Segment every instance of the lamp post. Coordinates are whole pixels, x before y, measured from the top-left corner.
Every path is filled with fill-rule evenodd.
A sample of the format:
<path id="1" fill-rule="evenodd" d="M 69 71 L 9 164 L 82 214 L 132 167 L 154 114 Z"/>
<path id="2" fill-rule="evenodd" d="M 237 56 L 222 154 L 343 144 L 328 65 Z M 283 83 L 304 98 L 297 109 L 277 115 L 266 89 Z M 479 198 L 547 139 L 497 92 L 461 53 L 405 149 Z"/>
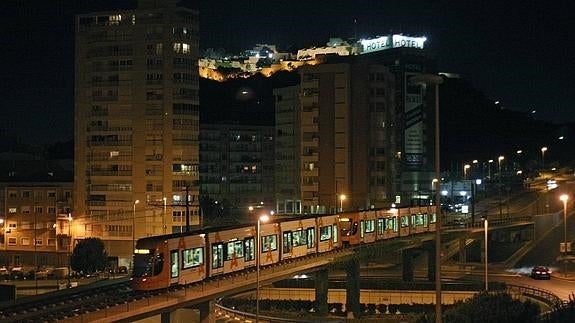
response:
<path id="1" fill-rule="evenodd" d="M 501 222 L 502 218 L 502 182 L 501 165 L 501 161 L 504 160 L 504 156 L 499 156 L 498 159 L 498 182 L 499 190 L 498 188 L 499 202 L 499 219 Z"/>
<path id="2" fill-rule="evenodd" d="M 491 178 L 491 163 L 495 162 L 493 161 L 495 160 L 491 159 L 489 160 L 488 161 L 488 176 L 490 180 Z"/>
<path id="3" fill-rule="evenodd" d="M 72 244 L 71 227 L 73 218 L 72 217 L 71 213 L 68 213 L 68 219 L 67 217 L 68 223 L 68 272 L 68 283 L 67 287 L 70 288 L 70 284 L 71 266 Z"/>
<path id="4" fill-rule="evenodd" d="M 166 224 L 167 206 L 167 198 L 165 197 L 163 197 L 163 214 L 162 218 L 163 226 L 163 233 L 165 236 L 166 232 Z"/>
<path id="5" fill-rule="evenodd" d="M 566 276 L 567 275 L 566 270 L 566 264 L 567 244 L 567 202 L 569 198 L 570 197 L 566 194 L 562 194 L 559 199 L 563 202 L 564 224 L 564 243 L 563 256 L 564 272 L 564 276 Z"/>
<path id="6" fill-rule="evenodd" d="M 139 204 L 140 201 L 138 199 L 134 201 L 133 205 L 133 209 L 132 226 L 132 254 L 135 249 L 135 226 L 136 220 L 135 222 L 136 212 L 136 205 Z"/>
<path id="7" fill-rule="evenodd" d="M 436 296 L 435 319 L 436 323 L 442 323 L 442 308 L 441 285 L 441 200 L 440 189 L 437 189 L 435 193 L 436 204 L 436 229 L 435 238 L 436 242 L 435 247 L 435 280 Z M 435 174 L 435 178 L 440 179 L 441 177 L 440 164 L 440 131 L 439 108 L 439 84 L 443 83 L 443 78 L 441 76 L 428 74 L 422 74 L 411 77 L 410 82 L 414 84 L 434 85 L 435 89 Z"/>
<path id="8" fill-rule="evenodd" d="M 483 218 L 484 222 L 484 275 L 485 287 L 485 291 L 488 292 L 488 220 L 486 214 Z"/>
<path id="9" fill-rule="evenodd" d="M 346 200 L 346 196 L 345 194 L 341 194 L 340 196 L 339 194 L 340 206 L 340 212 L 343 212 L 343 201 Z"/>
<path id="10" fill-rule="evenodd" d="M 256 258 L 256 322 L 259 322 L 259 310 L 260 288 L 260 255 L 262 250 L 261 245 L 261 223 L 269 221 L 269 217 L 267 214 L 263 214 L 258 218 L 257 225 L 257 235 Z"/>
<path id="11" fill-rule="evenodd" d="M 0 218 L 0 222 L 1 228 L 0 234 L 2 235 L 2 244 L 5 245 L 6 245 L 7 241 L 6 240 L 6 234 L 4 228 L 4 219 L 2 218 Z"/>
<path id="12" fill-rule="evenodd" d="M 35 205 L 34 208 L 34 230 L 33 234 L 34 238 L 34 271 L 35 291 L 35 295 L 39 294 L 38 293 L 38 285 L 37 278 L 38 266 L 37 245 L 37 211 Z"/>
<path id="13" fill-rule="evenodd" d="M 471 165 L 467 164 L 465 164 L 464 167 L 464 179 L 467 179 L 467 173 L 468 169 L 472 168 L 471 167 Z"/>
<path id="14" fill-rule="evenodd" d="M 542 169 L 545 169 L 545 153 L 548 149 L 547 147 L 543 147 L 541 148 L 542 160 Z"/>

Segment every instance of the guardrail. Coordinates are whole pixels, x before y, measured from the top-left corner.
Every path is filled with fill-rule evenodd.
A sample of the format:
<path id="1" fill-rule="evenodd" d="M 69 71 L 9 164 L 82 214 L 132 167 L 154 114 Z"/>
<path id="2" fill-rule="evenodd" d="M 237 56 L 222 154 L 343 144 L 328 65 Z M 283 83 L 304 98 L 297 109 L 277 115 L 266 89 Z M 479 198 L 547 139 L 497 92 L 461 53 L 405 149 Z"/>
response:
<path id="1" fill-rule="evenodd" d="M 564 302 L 557 296 L 551 292 L 546 290 L 530 286 L 521 286 L 517 285 L 507 284 L 507 294 L 514 295 L 524 297 L 532 298 L 543 303 L 553 310 L 563 306 Z"/>
<path id="2" fill-rule="evenodd" d="M 216 314 L 221 317 L 225 317 L 231 319 L 235 321 L 255 321 L 274 323 L 313 323 L 318 322 L 317 319 L 313 320 L 307 320 L 300 317 L 292 319 L 288 318 L 283 318 L 266 316 L 262 315 L 257 316 L 253 313 L 244 312 L 228 308 L 216 303 L 215 306 L 217 307 Z M 342 323 L 346 320 L 323 319 L 322 317 L 322 322 L 337 323 Z"/>
<path id="3" fill-rule="evenodd" d="M 527 222 L 533 222 L 533 216 L 519 216 L 515 217 L 511 217 L 502 219 L 489 219 L 489 228 L 495 228 L 499 226 L 514 224 L 519 224 Z M 456 224 L 442 225 L 442 230 L 466 230 L 476 228 L 483 228 L 484 226 L 483 221 L 477 221 L 474 223 L 467 223 Z"/>

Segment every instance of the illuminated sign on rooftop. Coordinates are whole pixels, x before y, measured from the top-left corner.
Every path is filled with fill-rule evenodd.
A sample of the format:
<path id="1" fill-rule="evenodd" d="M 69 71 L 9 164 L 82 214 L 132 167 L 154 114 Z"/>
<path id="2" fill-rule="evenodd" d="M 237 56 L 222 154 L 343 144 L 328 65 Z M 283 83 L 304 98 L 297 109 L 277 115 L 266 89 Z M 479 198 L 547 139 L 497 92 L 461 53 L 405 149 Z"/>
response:
<path id="1" fill-rule="evenodd" d="M 390 36 L 384 36 L 373 39 L 364 39 L 360 40 L 362 47 L 362 54 L 384 50 L 392 48 L 406 47 L 423 49 L 426 37 L 411 37 L 400 35 L 394 35 Z"/>

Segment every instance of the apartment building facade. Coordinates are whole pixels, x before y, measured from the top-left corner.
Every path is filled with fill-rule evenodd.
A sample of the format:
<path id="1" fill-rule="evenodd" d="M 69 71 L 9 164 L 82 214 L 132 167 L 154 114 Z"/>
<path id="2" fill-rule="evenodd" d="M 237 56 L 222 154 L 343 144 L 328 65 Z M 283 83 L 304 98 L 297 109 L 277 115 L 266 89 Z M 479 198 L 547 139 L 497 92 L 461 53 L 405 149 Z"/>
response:
<path id="1" fill-rule="evenodd" d="M 392 188 L 393 160 L 395 156 L 393 151 L 395 118 L 394 78 L 387 67 L 366 61 L 351 58 L 342 60 L 338 59 L 315 66 L 307 66 L 300 69 L 301 80 L 300 87 L 300 118 L 297 127 L 300 136 L 299 157 L 300 184 L 302 213 L 331 213 L 340 211 L 381 207 L 388 206 L 393 193 Z"/>
<path id="2" fill-rule="evenodd" d="M 76 17 L 75 106 L 75 142 L 74 215 L 82 224 L 77 234 L 77 238 L 96 237 L 104 241 L 108 254 L 119 257 L 119 265 L 130 265 L 134 239 L 142 237 L 181 230 L 187 202 L 194 223 L 198 221 L 199 106 L 198 89 L 198 38 L 199 20 L 197 11 L 179 6 L 176 0 L 159 1 L 139 0 L 137 9 L 84 14 Z"/>
<path id="3" fill-rule="evenodd" d="M 265 205 L 269 210 L 273 209 L 274 175 L 274 126 L 268 126 L 217 124 L 202 124 L 200 136 L 200 174 L 201 196 L 210 199 L 215 203 L 225 204 L 233 208 L 229 211 L 235 215 L 245 214 L 249 207 Z"/>
<path id="4" fill-rule="evenodd" d="M 73 219 L 71 215 L 73 204 L 73 182 L 29 182 L 0 182 L 0 203 L 2 211 L 2 217 L 0 217 L 0 265 L 8 267 L 23 267 L 31 270 L 33 268 L 67 266 L 72 248 Z"/>

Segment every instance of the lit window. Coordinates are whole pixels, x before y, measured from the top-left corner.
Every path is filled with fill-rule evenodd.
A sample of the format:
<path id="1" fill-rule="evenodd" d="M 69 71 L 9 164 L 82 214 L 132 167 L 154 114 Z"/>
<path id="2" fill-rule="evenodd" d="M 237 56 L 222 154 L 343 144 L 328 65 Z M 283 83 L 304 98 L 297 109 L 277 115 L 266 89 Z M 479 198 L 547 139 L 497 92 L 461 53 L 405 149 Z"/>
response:
<path id="1" fill-rule="evenodd" d="M 17 208 L 15 207 L 9 207 L 8 209 L 8 213 L 14 214 L 12 213 L 17 213 Z"/>

